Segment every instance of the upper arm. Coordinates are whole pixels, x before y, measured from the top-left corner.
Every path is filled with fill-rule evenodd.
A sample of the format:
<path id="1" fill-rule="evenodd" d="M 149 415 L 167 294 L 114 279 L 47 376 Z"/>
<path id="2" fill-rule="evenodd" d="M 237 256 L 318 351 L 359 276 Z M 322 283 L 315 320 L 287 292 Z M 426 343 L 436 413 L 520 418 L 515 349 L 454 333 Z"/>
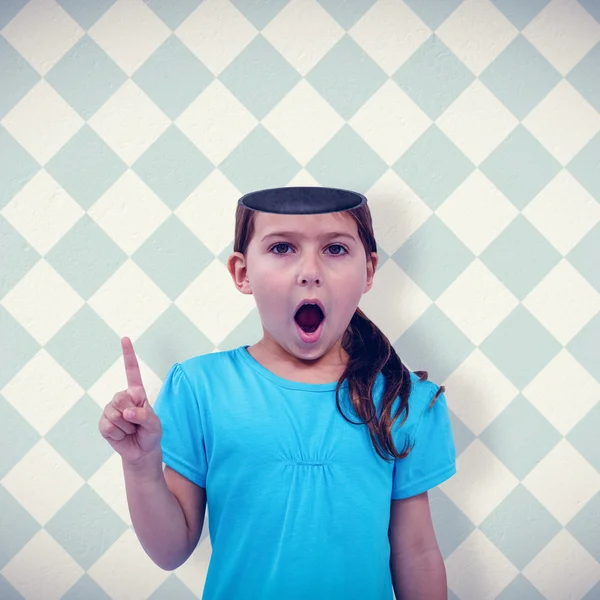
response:
<path id="1" fill-rule="evenodd" d="M 190 535 L 191 552 L 196 546 L 201 536 L 205 513 L 206 505 L 206 489 L 197 485 L 176 471 L 166 466 L 164 472 L 165 479 L 168 487 L 178 501 L 183 511 Z"/>
<path id="2" fill-rule="evenodd" d="M 427 491 L 405 499 L 391 500 L 391 507 L 389 533 L 390 546 L 392 556 L 414 556 L 432 550 L 437 550 L 438 546 L 431 516 Z"/>

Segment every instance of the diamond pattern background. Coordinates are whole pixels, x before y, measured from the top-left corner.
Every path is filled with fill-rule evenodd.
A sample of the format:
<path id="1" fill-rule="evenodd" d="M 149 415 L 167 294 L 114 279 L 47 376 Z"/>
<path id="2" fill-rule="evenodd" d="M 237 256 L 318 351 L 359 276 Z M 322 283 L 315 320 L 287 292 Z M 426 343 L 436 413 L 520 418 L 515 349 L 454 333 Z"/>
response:
<path id="1" fill-rule="evenodd" d="M 253 300 L 236 292 L 224 265 L 231 250 L 236 198 L 253 189 L 286 185 L 320 185 L 353 188 L 369 196 L 381 258 L 374 289 L 361 300 L 361 308 L 377 321 L 411 370 L 428 369 L 431 379 L 446 386 L 458 453 L 458 474 L 429 493 L 452 600 L 600 600 L 600 30 L 600 4 L 595 0 L 366 0 L 358 3 L 329 0 L 3 0 L 0 4 L 0 552 L 0 599 L 200 599 L 211 549 L 206 530 L 190 561 L 172 573 L 159 570 L 142 551 L 131 526 L 119 459 L 96 431 L 102 408 L 123 385 L 119 338 L 127 334 L 134 341 L 150 398 L 154 398 L 172 362 L 258 340 L 262 332 Z"/>

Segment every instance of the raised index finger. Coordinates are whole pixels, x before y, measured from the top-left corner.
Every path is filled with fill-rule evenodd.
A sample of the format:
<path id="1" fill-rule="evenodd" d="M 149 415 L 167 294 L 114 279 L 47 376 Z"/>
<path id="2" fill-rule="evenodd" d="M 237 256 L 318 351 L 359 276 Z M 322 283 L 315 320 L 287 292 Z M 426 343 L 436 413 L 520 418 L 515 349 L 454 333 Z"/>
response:
<path id="1" fill-rule="evenodd" d="M 127 337 L 122 337 L 121 341 L 128 388 L 131 389 L 143 388 L 142 380 L 138 362 L 133 347 L 131 340 Z"/>

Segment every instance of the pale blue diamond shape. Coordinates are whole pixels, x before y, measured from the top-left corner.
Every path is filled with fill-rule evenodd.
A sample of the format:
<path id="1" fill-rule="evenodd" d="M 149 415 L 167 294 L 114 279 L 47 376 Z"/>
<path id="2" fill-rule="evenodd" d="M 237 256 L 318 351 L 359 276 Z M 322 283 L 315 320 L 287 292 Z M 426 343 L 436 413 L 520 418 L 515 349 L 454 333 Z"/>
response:
<path id="1" fill-rule="evenodd" d="M 494 600 L 547 600 L 520 572 L 502 591 Z"/>
<path id="2" fill-rule="evenodd" d="M 567 81 L 577 89 L 588 102 L 594 107 L 596 111 L 600 112 L 600 41 L 584 56 L 566 76 Z"/>
<path id="3" fill-rule="evenodd" d="M 432 305 L 393 343 L 393 347 L 411 370 L 428 370 L 429 380 L 442 384 L 471 353 L 475 346 L 448 318 L 436 305 Z"/>
<path id="4" fill-rule="evenodd" d="M 526 207 L 529 203 L 555 176 L 561 169 L 561 165 L 541 144 L 526 128 L 519 124 L 483 162 L 479 167 L 482 173 L 520 210 Z"/>
<path id="5" fill-rule="evenodd" d="M 5 128 L 0 125 L 0 210 L 23 188 L 40 169 L 40 165 L 31 156 L 9 133 Z"/>
<path id="6" fill-rule="evenodd" d="M 114 273 L 127 260 L 127 256 L 103 230 L 86 214 L 52 247 L 45 257 L 48 263 L 65 279 L 82 298 L 88 300 Z"/>
<path id="7" fill-rule="evenodd" d="M 562 527 L 558 520 L 520 483 L 485 519 L 479 526 L 481 530 L 520 571 L 559 533 Z"/>
<path id="8" fill-rule="evenodd" d="M 523 305 L 518 305 L 493 331 L 480 345 L 480 349 L 509 380 L 520 390 L 527 386 L 556 355 L 563 348 Z"/>
<path id="9" fill-rule="evenodd" d="M 202 243 L 181 221 L 177 216 L 171 215 L 142 245 L 131 257 L 134 261 L 171 300 L 175 300 L 188 286 L 212 261 L 215 257 Z"/>
<path id="10" fill-rule="evenodd" d="M 0 120 L 23 98 L 40 79 L 39 73 L 0 35 L 0 80 L 2 83 L 2 92 L 0 95 Z"/>
<path id="11" fill-rule="evenodd" d="M 31 269 L 40 259 L 40 255 L 22 236 L 18 231 L 13 228 L 11 224 L 0 215 L 0 299 L 4 297 Z"/>
<path id="12" fill-rule="evenodd" d="M 591 15 L 600 23 L 600 3 L 596 0 L 578 0 L 579 4 L 583 6 L 589 13 Z M 600 594 L 598 597 L 600 598 Z"/>
<path id="13" fill-rule="evenodd" d="M 148 600 L 198 600 L 198 598 L 179 578 L 172 574 L 148 597 Z"/>
<path id="14" fill-rule="evenodd" d="M 600 339 L 600 313 L 597 313 L 578 333 L 567 345 L 566 347 L 575 358 L 599 383 L 600 381 L 600 346 L 597 344 Z"/>
<path id="15" fill-rule="evenodd" d="M 98 433 L 98 423 L 102 415 L 102 411 L 98 405 L 85 394 L 51 429 L 45 436 L 46 440 L 83 479 L 89 479 L 110 457 L 113 453 L 112 449 Z"/>
<path id="16" fill-rule="evenodd" d="M 167 374 L 171 366 L 176 362 L 182 362 L 190 357 L 212 352 L 214 348 L 213 344 L 180 310 L 176 305 L 170 305 L 150 326 L 136 341 L 135 349 L 137 354 L 162 380 Z M 176 347 L 169 342 L 174 338 L 178 339 Z"/>
<path id="17" fill-rule="evenodd" d="M 0 4 L 0 30 L 12 20 L 28 2 L 28 0 L 3 0 Z"/>
<path id="18" fill-rule="evenodd" d="M 376 0 L 345 0 L 341 2 L 338 0 L 317 0 L 320 5 L 328 12 L 330 16 L 334 18 L 341 27 L 348 30 L 357 23 L 360 18 L 374 5 Z"/>
<path id="19" fill-rule="evenodd" d="M 452 52 L 436 35 L 432 35 L 402 64 L 392 77 L 396 84 L 432 119 L 438 118 L 474 80 L 475 76 Z"/>
<path id="20" fill-rule="evenodd" d="M 6 311 L 2 305 L 0 305 L 0 340 L 10 340 L 11 346 L 11 351 L 3 354 L 2 359 L 2 369 L 0 369 L 0 389 L 4 387 L 40 349 L 40 344 Z"/>
<path id="21" fill-rule="evenodd" d="M 571 429 L 565 437 L 592 466 L 600 473 L 600 445 L 598 442 L 598 438 L 600 431 L 600 402 L 598 402 L 587 414 L 583 416 L 579 422 Z"/>
<path id="22" fill-rule="evenodd" d="M 600 203 L 600 132 L 586 144 L 567 166 L 568 170 L 595 199 Z"/>
<path id="23" fill-rule="evenodd" d="M 179 27 L 196 8 L 201 4 L 202 0 L 145 0 L 146 4 L 172 31 Z"/>
<path id="24" fill-rule="evenodd" d="M 566 256 L 571 265 L 575 267 L 584 278 L 600 293 L 600 223 L 597 223 L 579 242 Z"/>
<path id="25" fill-rule="evenodd" d="M 550 0 L 491 0 L 494 5 L 503 13 L 505 17 L 511 21 L 514 26 L 520 30 L 526 27 L 537 14 L 548 4 Z"/>
<path id="26" fill-rule="evenodd" d="M 45 166 L 46 170 L 83 209 L 87 210 L 108 190 L 127 169 L 127 164 L 85 123 L 74 136 L 59 150 Z"/>
<path id="27" fill-rule="evenodd" d="M 100 497 L 86 482 L 45 525 L 45 529 L 67 552 L 82 568 L 87 569 L 93 565 L 100 557 L 119 537 L 128 528 L 124 522 Z"/>
<path id="28" fill-rule="evenodd" d="M 518 215 L 485 249 L 479 257 L 483 263 L 519 300 L 523 300 L 560 261 L 563 257 L 556 249 L 524 216 Z"/>
<path id="29" fill-rule="evenodd" d="M 258 125 L 227 157 L 218 167 L 221 171 L 242 194 L 259 189 L 285 186 L 300 170 L 301 166 L 288 152 L 262 125 Z"/>
<path id="30" fill-rule="evenodd" d="M 257 29 L 261 30 L 288 4 L 290 0 L 271 0 L 267 1 L 253 0 L 231 0 L 231 2 Z"/>
<path id="31" fill-rule="evenodd" d="M 427 131 L 416 140 L 413 144 L 396 162 L 393 166 L 394 171 L 407 183 L 432 210 L 437 209 L 468 176 L 475 169 L 474 165 L 464 154 L 434 123 Z"/>
<path id="32" fill-rule="evenodd" d="M 87 29 L 92 27 L 117 0 L 56 0 L 62 7 L 82 28 Z"/>
<path id="33" fill-rule="evenodd" d="M 183 44 L 177 36 L 171 35 L 147 60 L 132 76 L 132 79 L 154 102 L 171 120 L 177 119 L 180 115 L 202 92 L 213 81 L 214 76 L 192 52 Z"/>
<path id="34" fill-rule="evenodd" d="M 436 300 L 472 262 L 475 256 L 463 243 L 436 215 L 432 216 L 408 238 L 391 257 L 431 299 Z"/>
<path id="35" fill-rule="evenodd" d="M 598 533 L 600 530 L 600 493 L 598 493 L 592 498 L 586 504 L 569 522 L 565 527 L 590 554 L 594 557 L 596 561 L 600 562 L 600 537 Z"/>
<path id="36" fill-rule="evenodd" d="M 306 169 L 321 186 L 353 189 L 364 194 L 387 170 L 387 165 L 372 149 L 349 125 L 345 124 L 317 154 L 306 164 Z"/>
<path id="37" fill-rule="evenodd" d="M 85 35 L 73 46 L 47 74 L 45 78 L 52 86 L 71 106 L 83 119 L 88 120 L 122 85 L 127 80 L 127 76 L 122 70 L 89 36 Z"/>
<path id="38" fill-rule="evenodd" d="M 434 31 L 450 16 L 461 3 L 462 0 L 404 0 L 404 3 L 409 6 L 416 15 L 427 25 Z"/>
<path id="39" fill-rule="evenodd" d="M 287 61 L 262 35 L 258 35 L 253 40 L 229 65 L 221 74 L 219 79 L 238 100 L 259 120 L 264 118 L 301 79 L 300 75 Z"/>
<path id="40" fill-rule="evenodd" d="M 11 470 L 40 439 L 40 435 L 2 395 L 0 395 L 0 421 L 3 425 L 3 433 L 0 439 L 0 480 Z"/>
<path id="41" fill-rule="evenodd" d="M 519 34 L 481 74 L 479 78 L 516 117 L 521 120 L 535 107 L 562 78 L 560 74 L 537 50 L 523 35 Z"/>
<path id="42" fill-rule="evenodd" d="M 375 61 L 349 36 L 345 34 L 311 70 L 304 79 L 346 120 L 350 119 L 365 103 L 387 80 L 387 76 Z"/>
<path id="43" fill-rule="evenodd" d="M 175 210 L 213 170 L 214 166 L 204 155 L 175 125 L 171 125 L 140 157 L 133 165 L 132 169 L 155 193 L 171 210 Z"/>
<path id="44" fill-rule="evenodd" d="M 61 600 L 111 600 L 104 590 L 85 572 L 82 577 L 61 597 Z"/>
<path id="45" fill-rule="evenodd" d="M 487 427 L 478 437 L 502 462 L 521 481 L 563 437 L 559 431 L 526 399 L 522 395 L 518 395 Z M 514 423 L 519 423 L 519 427 L 515 427 Z"/>
<path id="46" fill-rule="evenodd" d="M 55 334 L 45 347 L 48 352 L 69 374 L 83 389 L 89 389 L 109 368 L 121 356 L 120 337 L 86 304 Z"/>
<path id="47" fill-rule="evenodd" d="M 6 489 L 0 485 L 0 505 L 2 508 L 2 515 L 0 519 L 0 539 L 2 539 L 2 544 L 0 544 L 0 570 L 6 565 L 40 529 L 40 525 Z M 6 597 L 1 595 L 2 600 Z"/>

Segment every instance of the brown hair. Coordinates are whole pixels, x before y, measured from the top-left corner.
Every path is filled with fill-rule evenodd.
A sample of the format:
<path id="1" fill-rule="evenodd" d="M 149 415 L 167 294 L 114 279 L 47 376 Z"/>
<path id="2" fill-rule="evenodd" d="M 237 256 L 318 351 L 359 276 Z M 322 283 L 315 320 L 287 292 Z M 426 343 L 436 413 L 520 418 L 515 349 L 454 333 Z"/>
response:
<path id="1" fill-rule="evenodd" d="M 349 361 L 336 386 L 336 405 L 343 418 L 354 425 L 366 424 L 375 450 L 379 456 L 386 460 L 406 458 L 413 446 L 406 443 L 401 453 L 396 448 L 392 434 L 392 427 L 404 410 L 405 414 L 399 426 L 406 421 L 409 411 L 408 401 L 412 387 L 409 370 L 402 362 L 389 340 L 358 306 L 342 338 L 342 346 L 349 356 Z M 237 205 L 235 224 L 234 251 L 244 254 L 254 233 L 254 222 L 256 211 Z M 339 214 L 349 214 L 357 222 L 358 232 L 368 258 L 371 252 L 378 252 L 373 230 L 371 214 L 367 204 L 362 205 Z M 347 418 L 342 411 L 339 400 L 339 392 L 343 383 L 347 378 L 350 399 L 355 412 L 361 421 L 356 423 Z M 379 418 L 372 396 L 373 386 L 380 371 L 384 374 L 385 386 L 381 401 Z M 444 386 L 440 386 L 430 404 L 430 409 L 439 395 L 446 390 Z M 428 376 L 427 371 L 414 371 L 420 380 L 426 380 Z M 393 403 L 399 395 L 401 401 L 392 416 Z"/>

